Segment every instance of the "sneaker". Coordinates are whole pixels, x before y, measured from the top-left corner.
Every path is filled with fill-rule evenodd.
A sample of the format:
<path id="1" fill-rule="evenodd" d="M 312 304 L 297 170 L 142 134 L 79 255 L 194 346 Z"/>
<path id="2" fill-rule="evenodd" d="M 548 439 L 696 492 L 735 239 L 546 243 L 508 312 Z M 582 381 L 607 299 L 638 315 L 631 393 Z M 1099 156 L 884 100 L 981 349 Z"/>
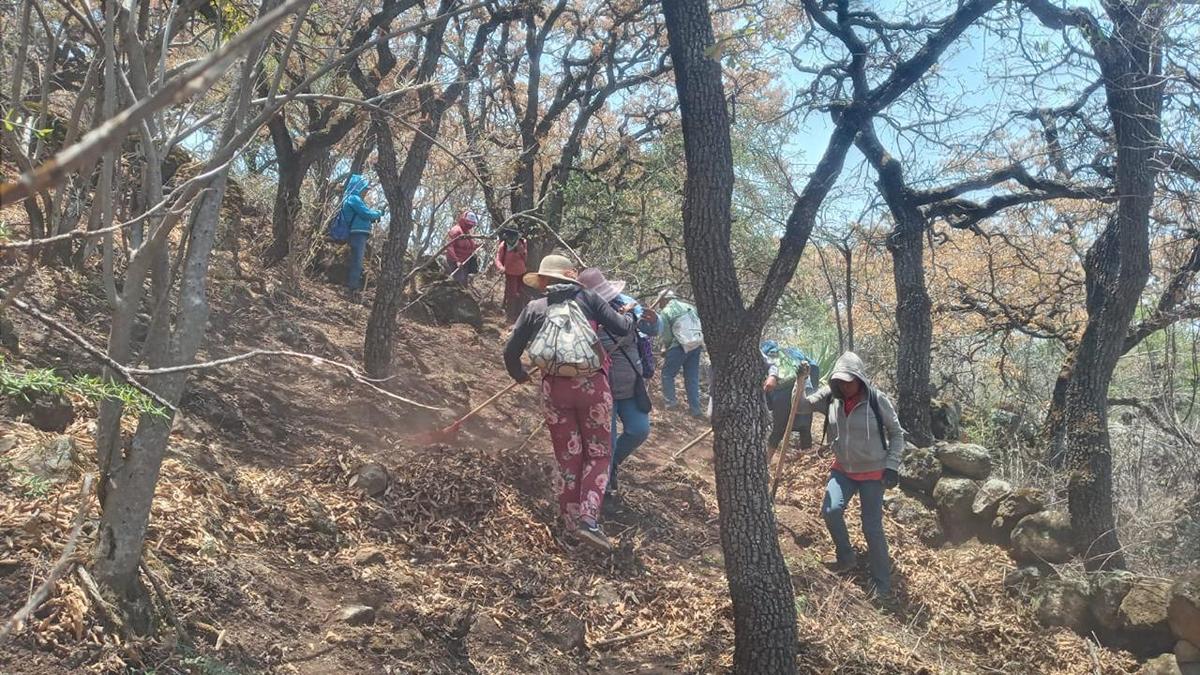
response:
<path id="1" fill-rule="evenodd" d="M 603 532 L 598 524 L 592 523 L 593 524 L 584 523 L 575 531 L 582 542 L 602 552 L 610 552 L 613 548 L 611 542 Z"/>

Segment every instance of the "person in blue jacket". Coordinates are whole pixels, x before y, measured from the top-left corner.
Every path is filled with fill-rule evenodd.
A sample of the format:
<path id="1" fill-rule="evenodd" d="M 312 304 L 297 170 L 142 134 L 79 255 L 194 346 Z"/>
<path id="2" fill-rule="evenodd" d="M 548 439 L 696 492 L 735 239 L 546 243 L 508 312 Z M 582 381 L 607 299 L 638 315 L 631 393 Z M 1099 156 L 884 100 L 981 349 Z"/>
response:
<path id="1" fill-rule="evenodd" d="M 349 222 L 349 235 L 350 255 L 347 286 L 351 293 L 361 290 L 364 258 L 367 244 L 371 234 L 373 223 L 381 218 L 383 212 L 369 207 L 363 197 L 370 185 L 367 179 L 359 174 L 353 174 L 348 180 L 342 203 L 342 218 Z"/>

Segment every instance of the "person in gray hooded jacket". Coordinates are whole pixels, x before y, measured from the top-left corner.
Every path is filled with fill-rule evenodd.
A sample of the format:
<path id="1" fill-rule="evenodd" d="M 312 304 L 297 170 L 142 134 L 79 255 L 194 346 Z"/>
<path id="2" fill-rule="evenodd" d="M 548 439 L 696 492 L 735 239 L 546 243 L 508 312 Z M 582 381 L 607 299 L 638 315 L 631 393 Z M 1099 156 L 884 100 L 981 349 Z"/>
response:
<path id="1" fill-rule="evenodd" d="M 831 372 L 829 383 L 799 402 L 799 413 L 824 412 L 834 457 L 821 511 L 836 548 L 836 570 L 847 571 L 856 567 L 855 553 L 851 545 L 844 517 L 846 505 L 855 494 L 859 496 L 863 530 L 868 546 L 871 579 L 876 592 L 885 596 L 891 593 L 891 564 L 883 523 L 883 492 L 897 485 L 905 432 L 900 424 L 895 407 L 887 396 L 872 387 L 861 358 L 852 352 L 846 352 L 837 361 Z M 804 362 L 798 372 L 798 377 L 808 377 L 809 366 Z"/>

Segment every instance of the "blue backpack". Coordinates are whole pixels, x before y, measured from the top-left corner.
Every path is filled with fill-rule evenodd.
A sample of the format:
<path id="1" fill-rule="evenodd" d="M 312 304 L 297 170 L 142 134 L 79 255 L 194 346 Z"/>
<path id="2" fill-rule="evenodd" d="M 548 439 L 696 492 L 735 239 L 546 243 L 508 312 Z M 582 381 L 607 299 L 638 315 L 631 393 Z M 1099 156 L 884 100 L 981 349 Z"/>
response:
<path id="1" fill-rule="evenodd" d="M 330 219 L 327 226 L 327 238 L 331 241 L 337 243 L 343 243 L 348 241 L 350 233 L 350 224 L 351 218 L 343 217 L 347 209 L 339 205 L 338 210 Z"/>

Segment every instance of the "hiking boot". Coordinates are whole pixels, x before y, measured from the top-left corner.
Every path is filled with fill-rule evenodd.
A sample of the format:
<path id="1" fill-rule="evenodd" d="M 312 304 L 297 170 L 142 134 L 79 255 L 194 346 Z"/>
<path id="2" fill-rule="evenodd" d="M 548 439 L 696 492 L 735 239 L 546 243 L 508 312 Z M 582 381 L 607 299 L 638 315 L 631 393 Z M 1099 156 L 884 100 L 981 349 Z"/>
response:
<path id="1" fill-rule="evenodd" d="M 576 531 L 576 534 L 582 542 L 602 552 L 611 552 L 613 547 L 611 542 L 603 532 L 598 524 L 583 523 Z"/>
<path id="2" fill-rule="evenodd" d="M 848 560 L 831 560 L 823 561 L 822 565 L 835 574 L 844 575 L 850 574 L 854 572 L 857 566 L 857 559 L 850 559 Z"/>

